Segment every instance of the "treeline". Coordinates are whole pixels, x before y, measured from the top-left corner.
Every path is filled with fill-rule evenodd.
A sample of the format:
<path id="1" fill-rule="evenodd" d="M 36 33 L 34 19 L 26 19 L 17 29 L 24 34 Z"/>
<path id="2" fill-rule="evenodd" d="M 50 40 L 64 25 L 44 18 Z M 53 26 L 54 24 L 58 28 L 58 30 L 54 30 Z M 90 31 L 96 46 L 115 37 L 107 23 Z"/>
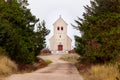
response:
<path id="1" fill-rule="evenodd" d="M 108 62 L 115 61 L 120 58 L 120 0 L 93 0 L 89 2 L 91 2 L 91 6 L 84 6 L 85 10 L 85 12 L 83 14 L 83 19 L 78 17 L 78 20 L 75 20 L 75 21 L 77 25 L 72 25 L 78 30 L 79 30 L 82 36 L 83 37 L 75 36 L 76 44 L 76 49 L 74 50 L 78 51 L 76 52 L 83 56 L 84 60 L 84 61 L 88 61 L 92 63 L 104 63 Z"/>
<path id="2" fill-rule="evenodd" d="M 10 57 L 10 58 L 18 63 L 29 64 L 35 63 L 36 57 L 39 53 L 40 50 L 45 47 L 45 36 L 49 34 L 50 31 L 46 29 L 45 25 L 45 21 L 43 21 L 39 22 L 39 18 L 38 20 L 34 15 L 31 14 L 30 9 L 29 10 L 26 6 L 28 5 L 27 0 L 0 0 L 0 47 L 6 51 L 7 53 L 8 54 L 3 54 L 1 55 L 6 55 Z M 35 32 L 35 24 L 37 29 Z"/>

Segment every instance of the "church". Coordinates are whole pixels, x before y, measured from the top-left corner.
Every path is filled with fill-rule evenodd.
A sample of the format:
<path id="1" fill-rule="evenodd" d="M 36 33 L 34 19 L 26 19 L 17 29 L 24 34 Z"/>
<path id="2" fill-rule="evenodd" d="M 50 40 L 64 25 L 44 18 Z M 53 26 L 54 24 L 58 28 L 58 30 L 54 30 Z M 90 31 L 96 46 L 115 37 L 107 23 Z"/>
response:
<path id="1" fill-rule="evenodd" d="M 54 26 L 53 29 L 54 27 L 54 32 L 53 36 L 49 39 L 50 41 L 50 49 L 52 53 L 69 53 L 67 52 L 71 50 L 71 44 L 72 40 L 71 39 L 67 34 L 67 28 L 68 24 L 64 21 L 62 17 L 61 16 L 58 18 L 59 19 L 55 21 L 53 25 Z"/>

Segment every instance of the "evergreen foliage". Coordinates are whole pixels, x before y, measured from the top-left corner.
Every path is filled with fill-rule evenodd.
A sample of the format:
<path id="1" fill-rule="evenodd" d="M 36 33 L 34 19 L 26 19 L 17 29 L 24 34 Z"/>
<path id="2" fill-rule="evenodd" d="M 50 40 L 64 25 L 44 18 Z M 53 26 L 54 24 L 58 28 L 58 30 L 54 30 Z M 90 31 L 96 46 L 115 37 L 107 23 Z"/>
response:
<path id="1" fill-rule="evenodd" d="M 36 54 L 38 54 L 38 52 L 35 52 L 36 46 L 35 44 L 39 44 L 39 50 L 40 50 L 44 47 L 45 41 L 45 36 L 49 33 L 49 29 L 48 31 L 45 26 L 45 22 L 42 23 L 44 23 L 44 27 L 41 27 L 39 31 L 35 32 L 34 29 L 35 25 L 39 20 L 40 19 L 36 19 L 36 17 L 31 14 L 30 9 L 27 9 L 26 5 L 28 5 L 27 0 L 7 0 L 7 2 L 3 1 L 5 0 L 0 0 L 0 47 L 1 47 L 6 50 L 8 56 L 12 59 L 19 63 L 25 63 L 29 64 L 34 62 L 35 60 Z M 37 38 L 35 37 L 39 35 L 40 35 L 39 38 Z M 41 40 L 41 42 L 40 43 L 37 41 Z M 46 35 L 41 35 L 44 34 Z"/>
<path id="2" fill-rule="evenodd" d="M 82 35 L 82 37 L 77 36 L 76 39 L 76 51 L 81 54 L 87 59 L 92 62 L 98 62 L 103 63 L 107 61 L 112 61 L 116 60 L 119 55 L 120 51 L 120 37 L 119 39 L 120 33 L 120 0 L 95 0 L 91 1 L 91 6 L 88 6 L 88 5 L 84 7 L 86 11 L 83 15 L 84 19 L 78 18 L 79 19 L 74 21 L 77 23 L 77 26 L 72 25 L 76 28 L 76 29 L 80 31 Z"/>
<path id="3" fill-rule="evenodd" d="M 35 44 L 34 42 L 35 49 L 34 47 L 36 53 L 35 56 L 36 56 L 41 52 L 39 51 L 46 47 L 45 40 L 46 40 L 45 37 L 47 35 L 50 33 L 50 30 L 47 30 L 45 26 L 45 21 L 43 21 L 37 25 L 37 32 L 36 30 L 34 38 L 35 42 L 34 40 Z"/>

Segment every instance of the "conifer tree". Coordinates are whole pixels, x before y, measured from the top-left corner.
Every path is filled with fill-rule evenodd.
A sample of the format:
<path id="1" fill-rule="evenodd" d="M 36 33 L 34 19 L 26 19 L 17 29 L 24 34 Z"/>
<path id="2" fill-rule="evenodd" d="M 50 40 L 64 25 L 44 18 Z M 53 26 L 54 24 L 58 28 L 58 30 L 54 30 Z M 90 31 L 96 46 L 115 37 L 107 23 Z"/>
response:
<path id="1" fill-rule="evenodd" d="M 79 18 L 76 20 L 75 21 L 77 24 L 77 26 L 73 26 L 81 32 L 82 36 L 83 37 L 77 37 L 81 40 L 79 41 L 77 38 L 76 42 L 78 46 L 76 46 L 77 51 L 82 46 L 82 50 L 78 53 L 82 53 L 81 54 L 92 62 L 103 62 L 103 63 L 107 61 L 111 61 L 116 60 L 120 53 L 120 37 L 119 39 L 120 33 L 120 0 L 94 0 L 92 1 L 91 2 L 91 6 L 88 6 L 88 5 L 84 7 L 86 11 L 83 15 L 84 18 L 83 19 Z M 78 45 L 78 43 L 81 44 L 81 45 Z"/>
<path id="2" fill-rule="evenodd" d="M 48 33 L 47 33 L 47 29 L 46 28 L 44 28 L 46 26 L 44 25 L 44 27 L 41 27 L 41 30 L 38 31 L 39 32 L 39 34 L 37 34 L 37 32 L 34 31 L 35 24 L 40 20 L 38 19 L 35 16 L 31 14 L 30 9 L 27 8 L 26 5 L 28 5 L 27 0 L 6 0 L 5 2 L 4 0 L 0 0 L 0 47 L 2 47 L 3 49 L 5 49 L 8 54 L 7 55 L 12 59 L 15 60 L 17 63 L 25 63 L 25 64 L 29 64 L 34 62 L 36 57 L 36 52 L 34 51 L 36 49 L 35 42 L 36 44 L 40 44 L 35 39 L 36 39 L 35 36 L 47 33 L 46 35 L 40 36 L 40 39 L 37 39 L 37 40 L 41 40 L 41 45 L 43 49 L 44 42 L 45 40 L 43 39 L 41 40 L 41 38 L 45 38 Z M 46 32 L 42 32 L 43 30 L 46 30 Z"/>

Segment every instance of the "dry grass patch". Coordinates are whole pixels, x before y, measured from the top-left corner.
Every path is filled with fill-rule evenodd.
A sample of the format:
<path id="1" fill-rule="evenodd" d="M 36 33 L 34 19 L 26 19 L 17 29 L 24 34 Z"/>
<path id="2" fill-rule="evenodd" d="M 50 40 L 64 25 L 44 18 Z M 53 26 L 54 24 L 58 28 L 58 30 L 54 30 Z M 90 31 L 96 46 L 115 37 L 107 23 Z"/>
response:
<path id="1" fill-rule="evenodd" d="M 1 79 L 15 72 L 17 72 L 18 68 L 17 70 L 17 66 L 16 63 L 11 60 L 10 58 L 5 55 L 6 53 L 6 51 L 0 47 L 0 80 L 3 80 Z"/>
<path id="2" fill-rule="evenodd" d="M 10 74 L 17 71 L 17 65 L 11 60 L 6 56 L 0 56 L 0 74 Z"/>
<path id="3" fill-rule="evenodd" d="M 6 53 L 6 51 L 0 47 L 0 76 L 3 75 L 11 74 L 12 73 L 17 71 L 17 64 L 16 66 L 15 62 L 13 62 L 10 58 L 5 55 Z"/>
<path id="4" fill-rule="evenodd" d="M 4 55 L 0 56 L 0 80 L 2 80 L 2 78 L 11 74 L 17 72 L 17 65 L 10 59 L 6 56 L 2 56 Z"/>
<path id="5" fill-rule="evenodd" d="M 84 80 L 120 80 L 120 65 L 118 64 L 96 64 L 98 65 L 92 64 L 85 64 L 80 62 L 76 64 L 76 66 L 82 76 L 83 76 Z"/>
<path id="6" fill-rule="evenodd" d="M 80 60 L 83 58 L 79 59 L 79 62 L 75 64 L 75 65 L 82 76 L 83 76 L 84 80 L 120 80 L 120 63 L 116 62 L 116 65 L 115 63 L 101 64 L 94 64 L 87 62 L 84 58 L 84 61 Z"/>
<path id="7" fill-rule="evenodd" d="M 63 54 L 61 58 L 59 59 L 63 59 L 62 60 L 74 63 L 78 62 L 78 60 L 80 56 L 77 54 Z"/>
<path id="8" fill-rule="evenodd" d="M 111 64 L 109 65 L 96 65 L 91 67 L 89 71 L 89 74 L 84 73 L 85 79 L 86 80 L 120 80 L 116 78 L 120 78 L 120 75 L 119 70 L 117 65 L 113 65 Z"/>

